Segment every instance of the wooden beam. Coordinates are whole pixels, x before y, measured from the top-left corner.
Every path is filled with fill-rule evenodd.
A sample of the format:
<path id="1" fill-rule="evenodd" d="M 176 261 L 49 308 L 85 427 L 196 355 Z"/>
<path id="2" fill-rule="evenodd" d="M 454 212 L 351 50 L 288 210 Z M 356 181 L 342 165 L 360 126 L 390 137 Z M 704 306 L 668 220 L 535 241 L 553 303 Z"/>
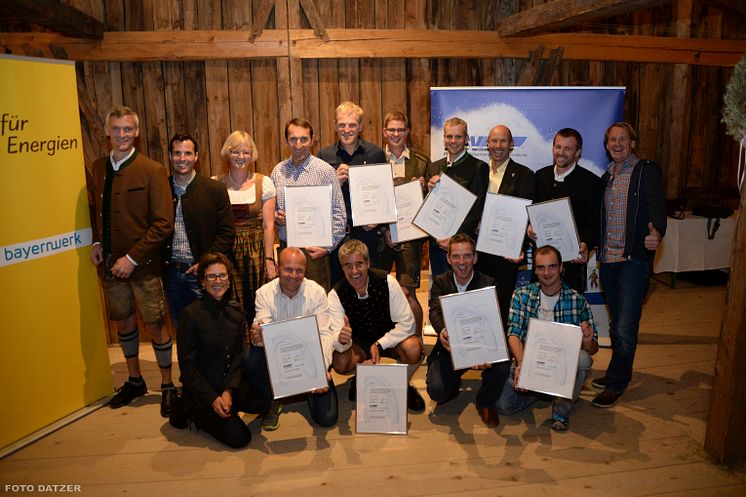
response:
<path id="1" fill-rule="evenodd" d="M 746 279 L 739 276 L 746 272 L 746 215 L 746 195 L 741 195 L 740 211 L 734 238 L 730 268 L 730 274 L 715 369 L 715 375 L 705 438 L 705 448 L 719 464 L 728 464 L 746 456 L 746 431 L 743 427 L 743 423 L 746 418 L 746 363 L 743 359 L 746 352 Z"/>
<path id="2" fill-rule="evenodd" d="M 549 51 L 564 46 L 563 60 L 583 60 L 680 64 L 725 67 L 733 67 L 746 51 L 746 40 L 700 39 L 646 36 L 610 35 L 579 33 L 553 34 L 528 37 L 502 38 L 496 33 L 487 31 L 406 29 L 327 29 L 330 39 L 328 43 L 316 37 L 314 31 L 309 29 L 266 30 L 252 43 L 247 32 L 214 30 L 158 32 L 147 31 L 129 32 L 107 32 L 101 42 L 83 41 L 51 33 L 5 33 L 2 38 L 3 46 L 8 53 L 24 54 L 24 47 L 47 53 L 50 43 L 64 49 L 70 59 L 82 61 L 222 60 L 237 59 L 264 59 L 288 56 L 303 59 L 384 58 L 447 58 L 462 59 L 523 58 L 542 43 Z"/>
<path id="3" fill-rule="evenodd" d="M 673 0 L 554 0 L 511 15 L 499 22 L 497 29 L 500 36 L 524 36 L 553 31 L 573 26 L 594 19 L 615 16 L 638 10 L 651 8 L 665 3 L 669 3 Z"/>
<path id="4" fill-rule="evenodd" d="M 0 11 L 20 20 L 38 25 L 57 32 L 68 37 L 99 40 L 103 39 L 105 27 L 102 22 L 69 5 L 63 3 L 59 0 L 3 0 L 0 4 Z"/>
<path id="5" fill-rule="evenodd" d="M 742 0 L 702 0 L 703 3 L 721 10 L 724 12 L 738 15 L 742 16 L 746 16 L 746 3 Z"/>
<path id="6" fill-rule="evenodd" d="M 529 51 L 529 55 L 527 63 L 518 80 L 518 86 L 530 86 L 532 83 L 538 70 L 539 65 L 541 61 L 545 46 L 541 44 L 534 50 Z"/>
<path id="7" fill-rule="evenodd" d="M 309 22 L 313 28 L 316 35 L 321 38 L 327 43 L 330 39 L 313 0 L 300 0 L 301 6 Z"/>
<path id="8" fill-rule="evenodd" d="M 257 37 L 261 35 L 268 21 L 270 15 L 274 6 L 274 0 L 262 0 L 255 17 L 255 20 L 250 31 L 249 42 L 253 43 Z"/>

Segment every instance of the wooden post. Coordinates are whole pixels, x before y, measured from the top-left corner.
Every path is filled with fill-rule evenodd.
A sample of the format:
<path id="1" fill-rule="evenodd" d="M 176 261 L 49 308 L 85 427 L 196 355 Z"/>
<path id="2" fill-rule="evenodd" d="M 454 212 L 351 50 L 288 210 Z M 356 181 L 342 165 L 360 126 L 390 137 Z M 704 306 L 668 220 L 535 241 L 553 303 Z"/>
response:
<path id="1" fill-rule="evenodd" d="M 710 404 L 705 441 L 705 448 L 719 464 L 727 464 L 746 457 L 746 430 L 744 424 L 746 417 L 746 282 L 742 276 L 746 270 L 746 195 L 742 195 L 731 260 L 730 275 L 715 371 L 712 399 Z"/>

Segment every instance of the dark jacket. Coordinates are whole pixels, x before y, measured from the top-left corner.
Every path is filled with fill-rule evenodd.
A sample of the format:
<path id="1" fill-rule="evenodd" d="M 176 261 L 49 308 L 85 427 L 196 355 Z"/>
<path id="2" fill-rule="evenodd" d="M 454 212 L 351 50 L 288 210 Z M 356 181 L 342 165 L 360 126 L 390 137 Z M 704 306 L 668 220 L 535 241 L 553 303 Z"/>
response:
<path id="1" fill-rule="evenodd" d="M 445 174 L 478 197 L 457 232 L 468 234 L 476 240 L 476 232 L 481 218 L 489 182 L 489 167 L 486 163 L 466 152 L 462 158 L 446 169 L 447 158 L 443 158 L 435 162 L 431 163 L 425 178 L 426 182 L 433 176 Z"/>
<path id="2" fill-rule="evenodd" d="M 498 193 L 526 199 L 533 200 L 535 195 L 534 178 L 534 174 L 532 170 L 525 166 L 516 162 L 511 158 L 506 166 L 506 168 Z"/>
<path id="3" fill-rule="evenodd" d="M 623 255 L 625 259 L 632 259 L 650 261 L 654 258 L 654 252 L 644 248 L 644 239 L 649 234 L 648 223 L 652 222 L 654 227 L 659 231 L 662 238 L 666 233 L 667 222 L 666 203 L 661 170 L 657 163 L 645 160 L 639 160 L 632 172 L 628 192 L 625 237 L 625 245 Z M 606 191 L 610 184 L 611 175 L 607 171 L 602 177 L 602 208 L 601 221 L 602 225 L 600 247 L 601 257 L 598 259 L 603 260 L 604 244 L 606 229 L 606 212 L 607 206 L 605 200 Z"/>
<path id="4" fill-rule="evenodd" d="M 441 296 L 453 294 L 458 292 L 454 279 L 453 270 L 437 275 L 433 278 L 428 305 L 429 305 L 429 321 L 433 328 L 439 335 L 445 327 L 445 323 L 440 300 Z M 490 286 L 495 286 L 497 291 L 497 284 L 494 279 L 475 270 L 474 275 L 471 281 L 467 286 L 466 291 L 474 290 L 484 288 Z M 439 340 L 437 340 L 428 358 L 428 365 L 440 352 L 442 346 Z M 505 316 L 501 319 L 506 320 L 508 316 Z"/>
<path id="5" fill-rule="evenodd" d="M 181 373 L 180 379 L 186 393 L 191 396 L 200 406 L 208 406 L 227 389 L 234 389 L 238 387 L 241 377 L 241 362 L 245 322 L 244 312 L 235 304 L 226 299 L 217 301 L 205 293 L 202 298 L 188 305 L 181 314 L 177 335 L 178 341 L 177 353 Z"/>
<path id="6" fill-rule="evenodd" d="M 328 163 L 336 170 L 342 164 L 353 165 L 376 164 L 380 164 L 388 162 L 382 149 L 376 145 L 359 138 L 358 146 L 352 155 L 349 155 L 339 142 L 325 147 L 319 151 L 318 157 Z M 349 185 L 349 181 L 345 181 L 341 186 L 346 208 L 348 226 L 352 227 L 353 223 Z"/>
<path id="7" fill-rule="evenodd" d="M 541 202 L 562 198 L 569 197 L 580 240 L 586 244 L 590 250 L 598 246 L 599 240 L 601 201 L 601 183 L 600 178 L 590 171 L 577 164 L 571 173 L 561 182 L 556 181 L 554 177 L 554 165 L 545 167 L 536 172 L 535 176 L 536 190 L 535 202 Z"/>
<path id="8" fill-rule="evenodd" d="M 230 200 L 226 189 L 223 183 L 197 174 L 188 186 L 181 199 L 182 203 L 182 213 L 191 251 L 196 263 L 206 253 L 211 251 L 220 252 L 229 256 L 232 254 L 235 231 Z M 168 265 L 171 257 L 173 234 L 164 247 L 164 263 Z M 173 182 L 173 176 L 169 182 L 171 189 L 171 195 L 174 217 L 178 200 Z"/>

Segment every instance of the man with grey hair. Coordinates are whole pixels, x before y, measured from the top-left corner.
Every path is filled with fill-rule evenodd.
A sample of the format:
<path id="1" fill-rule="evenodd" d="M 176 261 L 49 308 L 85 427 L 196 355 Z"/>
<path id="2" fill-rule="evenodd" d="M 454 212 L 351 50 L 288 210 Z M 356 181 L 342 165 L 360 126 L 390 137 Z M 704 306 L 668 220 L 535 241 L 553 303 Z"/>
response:
<path id="1" fill-rule="evenodd" d="M 346 279 L 339 281 L 329 295 L 329 311 L 334 339 L 333 367 L 338 374 L 352 374 L 359 363 L 378 364 L 382 356 L 394 357 L 399 363 L 407 364 L 410 382 L 419 365 L 422 355 L 422 346 L 419 338 L 415 333 L 415 319 L 404 292 L 395 278 L 381 270 L 371 269 L 370 259 L 366 245 L 358 240 L 349 240 L 340 247 L 339 258 Z M 408 386 L 408 408 L 421 413 L 425 407 L 424 401 L 413 385 Z M 353 381 L 349 395 L 350 401 L 355 399 L 355 385 Z"/>
<path id="2" fill-rule="evenodd" d="M 172 341 L 168 331 L 164 326 L 164 298 L 161 278 L 161 247 L 172 233 L 174 217 L 166 168 L 138 152 L 134 145 L 139 133 L 139 119 L 135 111 L 125 106 L 115 106 L 106 115 L 106 134 L 110 139 L 111 150 L 109 154 L 95 161 L 87 177 L 88 198 L 90 207 L 93 243 L 90 258 L 94 265 L 103 267 L 103 285 L 108 318 L 116 322 L 118 336 L 130 377 L 110 401 L 110 408 L 121 408 L 148 391 L 141 375 L 138 356 L 139 340 L 135 307 L 139 309 L 147 332 L 150 336 L 162 378 L 161 416 L 169 417 L 175 389 L 171 379 Z"/>

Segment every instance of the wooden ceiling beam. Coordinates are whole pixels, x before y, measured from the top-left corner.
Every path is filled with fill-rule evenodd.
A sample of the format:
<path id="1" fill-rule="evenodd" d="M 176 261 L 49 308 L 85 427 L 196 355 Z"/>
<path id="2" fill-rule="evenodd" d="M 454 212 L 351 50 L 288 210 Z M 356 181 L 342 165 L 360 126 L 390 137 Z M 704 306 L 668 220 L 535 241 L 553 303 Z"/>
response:
<path id="1" fill-rule="evenodd" d="M 510 16 L 502 20 L 496 28 L 501 37 L 518 36 L 525 36 L 554 31 L 564 28 L 571 27 L 590 20 L 615 16 L 624 14 L 638 10 L 649 9 L 665 3 L 671 3 L 672 0 L 553 0 L 553 1 L 533 7 Z"/>
<path id="2" fill-rule="evenodd" d="M 746 2 L 743 0 L 702 0 L 704 4 L 714 7 L 727 13 L 734 14 L 742 16 L 746 16 Z"/>
<path id="3" fill-rule="evenodd" d="M 68 37 L 97 40 L 102 40 L 105 30 L 105 25 L 100 21 L 69 5 L 63 3 L 59 0 L 1 0 L 0 5 L 0 11 L 22 21 L 32 23 L 54 31 Z"/>
<path id="4" fill-rule="evenodd" d="M 385 30 L 361 29 L 326 29 L 331 41 L 326 42 L 309 29 L 265 30 L 252 44 L 247 31 L 222 31 L 218 30 L 138 32 L 106 32 L 101 43 L 64 37 L 53 33 L 5 33 L 1 39 L 6 52 L 23 55 L 29 50 L 42 51 L 47 57 L 53 57 L 49 47 L 54 44 L 57 53 L 66 53 L 69 59 L 84 61 L 226 60 L 289 57 L 304 59 L 367 58 L 443 58 L 460 59 L 525 58 L 542 43 L 548 51 L 563 47 L 563 60 L 582 60 L 679 64 L 733 67 L 746 51 L 746 40 L 731 40 L 575 33 L 552 34 L 527 37 L 501 38 L 496 32 L 456 30 L 399 29 Z"/>

